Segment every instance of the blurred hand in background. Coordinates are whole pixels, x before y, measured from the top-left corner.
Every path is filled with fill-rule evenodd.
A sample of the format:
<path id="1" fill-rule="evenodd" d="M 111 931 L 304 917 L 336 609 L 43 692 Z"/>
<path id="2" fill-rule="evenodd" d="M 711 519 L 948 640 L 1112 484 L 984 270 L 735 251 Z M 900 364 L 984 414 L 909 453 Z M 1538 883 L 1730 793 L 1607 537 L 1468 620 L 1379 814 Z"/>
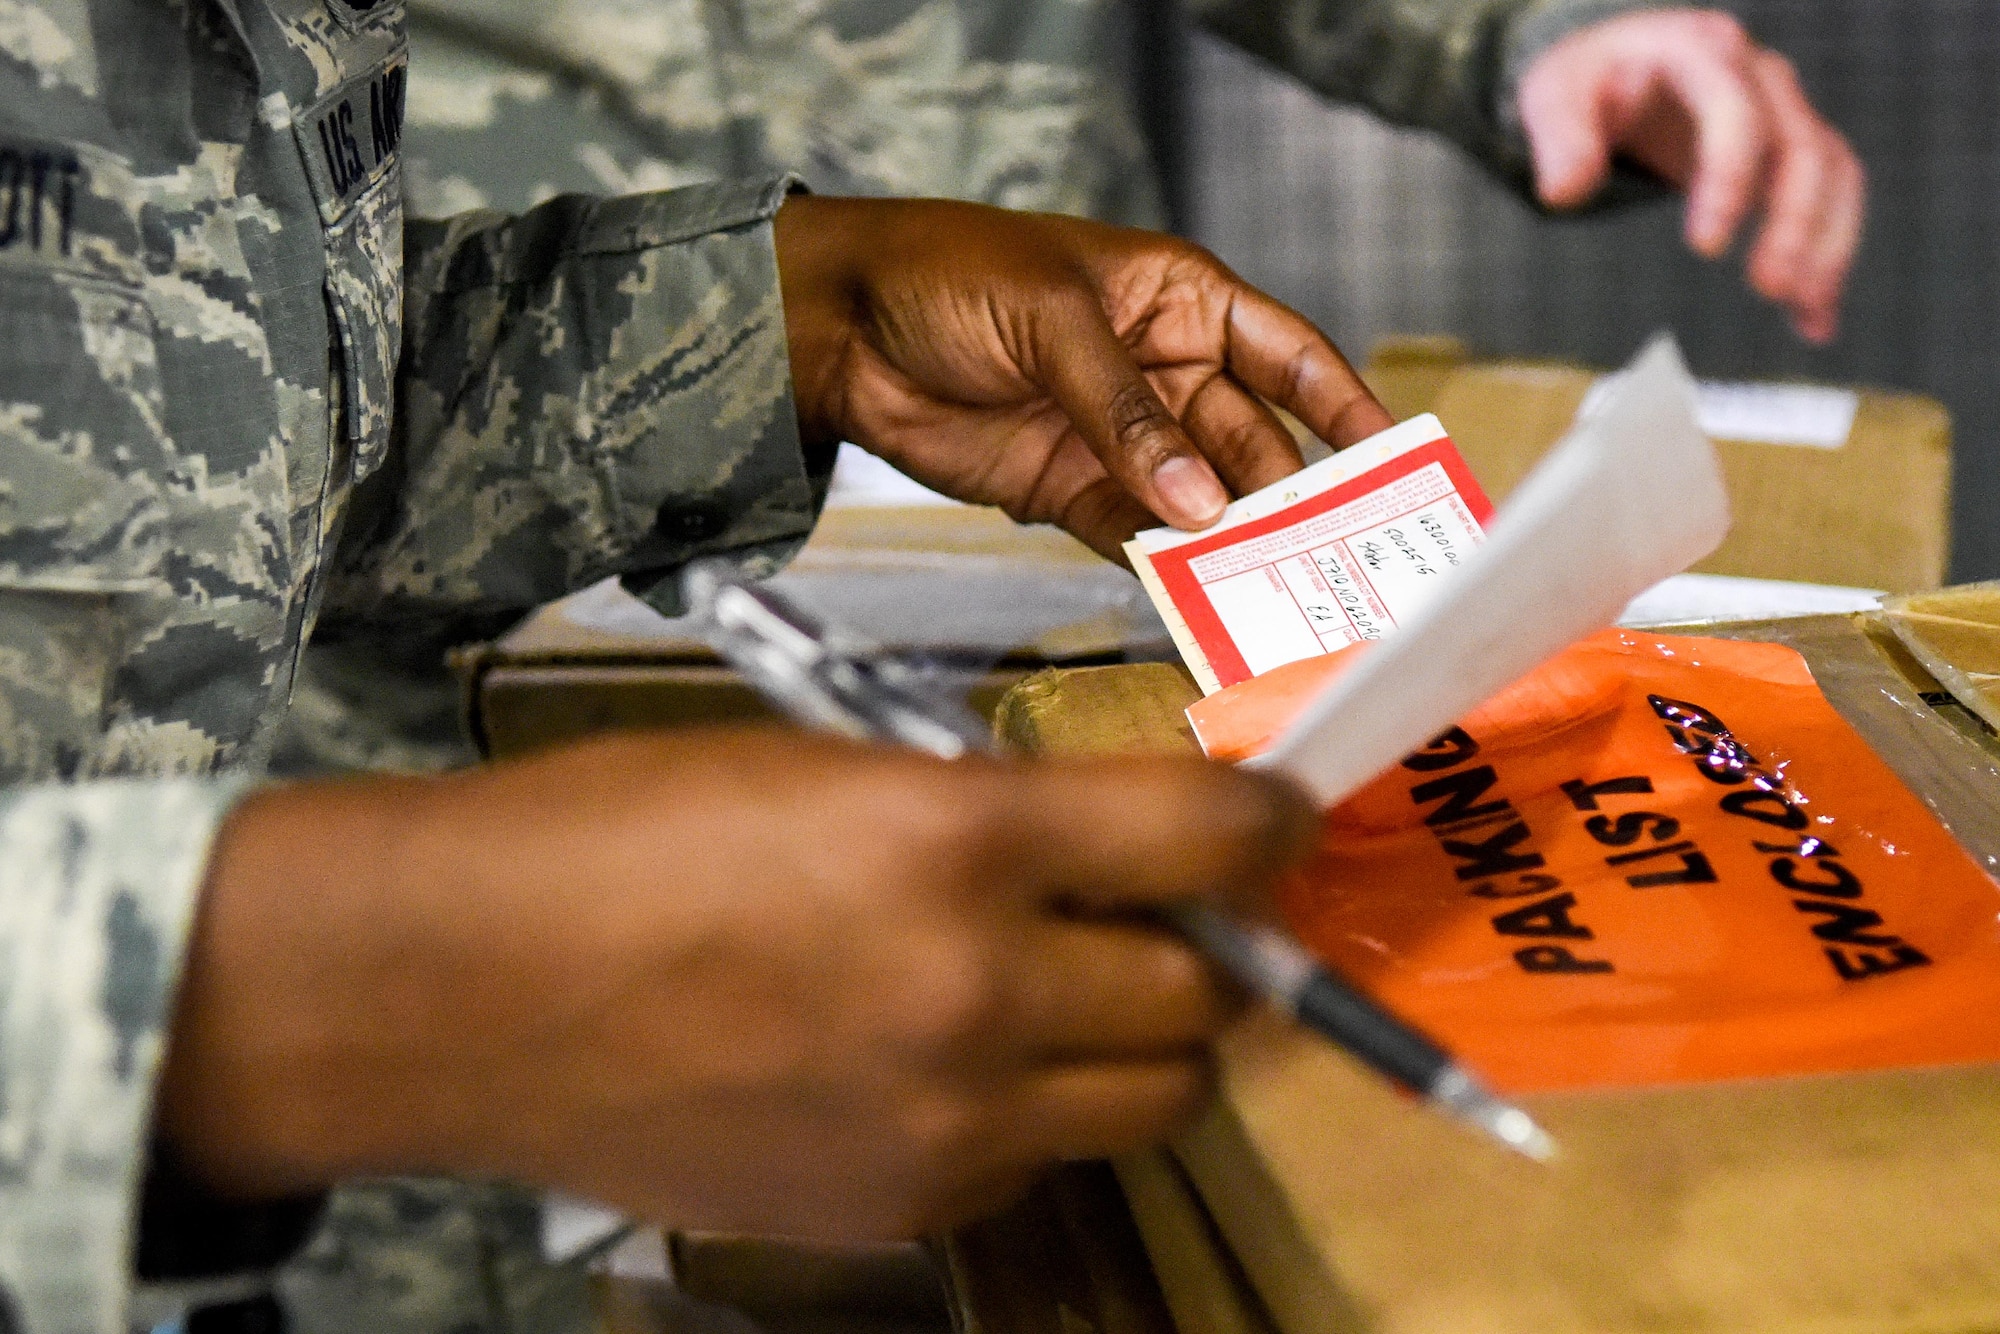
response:
<path id="1" fill-rule="evenodd" d="M 1745 265 L 1751 287 L 1786 310 L 1800 336 L 1816 344 L 1830 342 L 1838 330 L 1840 299 L 1862 235 L 1866 191 L 1864 169 L 1844 137 L 1812 109 L 1787 58 L 1757 43 L 1733 16 L 1715 10 L 1667 9 L 1625 15 L 1582 28 L 1544 51 L 1520 80 L 1517 107 L 1533 156 L 1538 194 L 1552 208 L 1580 206 L 1604 184 L 1614 156 L 1627 156 L 1686 192 L 1685 236 L 1690 247 L 1708 258 L 1724 255 L 1753 213 L 1762 217 Z"/>

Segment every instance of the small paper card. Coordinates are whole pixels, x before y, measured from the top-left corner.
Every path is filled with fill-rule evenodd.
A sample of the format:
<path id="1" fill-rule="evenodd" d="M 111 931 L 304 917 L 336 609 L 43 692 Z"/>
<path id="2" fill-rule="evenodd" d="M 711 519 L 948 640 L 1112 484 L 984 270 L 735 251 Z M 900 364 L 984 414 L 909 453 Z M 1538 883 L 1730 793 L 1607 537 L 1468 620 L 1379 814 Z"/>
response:
<path id="1" fill-rule="evenodd" d="M 1229 506 L 1219 523 L 1198 533 L 1162 528 L 1140 533 L 1124 548 L 1204 691 L 1210 693 L 1285 664 L 1384 636 L 1423 607 L 1445 579 L 1483 539 L 1493 508 L 1437 419 L 1427 414 L 1402 423 Z"/>
<path id="2" fill-rule="evenodd" d="M 1670 336 L 1651 341 L 1598 410 L 1581 421 L 1536 465 L 1489 527 L 1490 535 L 1384 643 L 1373 645 L 1311 699 L 1266 751 L 1244 763 L 1283 772 L 1331 808 L 1485 701 L 1565 648 L 1612 622 L 1637 594 L 1713 551 L 1729 530 L 1730 511 L 1719 462 L 1695 422 L 1693 383 Z"/>

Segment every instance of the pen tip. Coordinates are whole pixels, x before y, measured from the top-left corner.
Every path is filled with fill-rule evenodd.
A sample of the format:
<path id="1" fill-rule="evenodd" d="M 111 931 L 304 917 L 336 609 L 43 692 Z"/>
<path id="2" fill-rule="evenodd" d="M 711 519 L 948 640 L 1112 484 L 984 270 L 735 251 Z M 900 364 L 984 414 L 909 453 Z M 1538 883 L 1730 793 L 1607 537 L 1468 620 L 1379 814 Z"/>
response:
<path id="1" fill-rule="evenodd" d="M 1433 1086 L 1432 1096 L 1464 1121 L 1484 1131 L 1495 1139 L 1536 1162 L 1547 1163 L 1558 1154 L 1556 1141 L 1522 1109 L 1497 1097 L 1476 1082 L 1462 1068 L 1454 1067 Z"/>
<path id="2" fill-rule="evenodd" d="M 1554 1139 L 1523 1110 L 1508 1104 L 1495 1102 L 1495 1113 L 1485 1126 L 1494 1137 L 1536 1162 L 1547 1163 L 1556 1156 L 1557 1148 Z"/>

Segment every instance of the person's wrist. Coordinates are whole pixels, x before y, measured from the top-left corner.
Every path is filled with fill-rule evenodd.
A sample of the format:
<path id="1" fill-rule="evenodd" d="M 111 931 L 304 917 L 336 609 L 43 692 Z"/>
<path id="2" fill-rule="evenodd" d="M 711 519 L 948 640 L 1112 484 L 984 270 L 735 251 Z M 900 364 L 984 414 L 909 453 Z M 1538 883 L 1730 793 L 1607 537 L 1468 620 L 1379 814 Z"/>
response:
<path id="1" fill-rule="evenodd" d="M 366 986 L 370 951 L 353 933 L 370 929 L 363 903 L 382 896 L 376 870 L 392 861 L 391 813 L 373 782 L 271 789 L 252 795 L 231 814 L 218 833 L 191 936 L 156 1105 L 154 1126 L 186 1175 L 220 1200 L 272 1199 L 325 1188 L 353 1170 L 409 1158 L 408 1135 L 417 1130 L 365 1095 L 366 1082 L 346 1079 L 366 1067 L 379 1026 L 357 1021 L 369 1008 L 354 988 Z M 334 1030 L 345 1030 L 346 1041 L 327 1042 Z"/>
<path id="2" fill-rule="evenodd" d="M 853 310 L 860 297 L 852 247 L 852 201 L 799 194 L 788 199 L 775 215 L 773 229 L 800 440 L 808 449 L 830 446 L 844 437 L 839 402 L 843 352 L 851 333 Z"/>

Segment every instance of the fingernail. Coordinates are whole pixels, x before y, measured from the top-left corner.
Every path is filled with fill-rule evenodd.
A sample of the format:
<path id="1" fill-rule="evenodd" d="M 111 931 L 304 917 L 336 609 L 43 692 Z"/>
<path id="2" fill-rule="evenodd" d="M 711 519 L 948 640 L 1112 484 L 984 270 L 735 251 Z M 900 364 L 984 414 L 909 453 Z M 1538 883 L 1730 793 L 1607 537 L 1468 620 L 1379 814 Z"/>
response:
<path id="1" fill-rule="evenodd" d="M 1168 513 L 1162 516 L 1180 526 L 1205 527 L 1219 517 L 1229 500 L 1219 481 L 1204 463 L 1185 455 L 1176 455 L 1163 462 L 1153 473 L 1153 484 Z"/>
<path id="2" fill-rule="evenodd" d="M 1729 252 L 1734 238 L 1724 218 L 1708 218 L 1698 231 L 1696 246 L 1698 253 L 1710 260 L 1722 258 Z"/>
<path id="3" fill-rule="evenodd" d="M 1722 228 L 1723 220 L 1710 209 L 1689 207 L 1686 222 L 1686 240 L 1689 247 L 1705 258 L 1716 259 L 1726 248 L 1728 239 Z"/>

